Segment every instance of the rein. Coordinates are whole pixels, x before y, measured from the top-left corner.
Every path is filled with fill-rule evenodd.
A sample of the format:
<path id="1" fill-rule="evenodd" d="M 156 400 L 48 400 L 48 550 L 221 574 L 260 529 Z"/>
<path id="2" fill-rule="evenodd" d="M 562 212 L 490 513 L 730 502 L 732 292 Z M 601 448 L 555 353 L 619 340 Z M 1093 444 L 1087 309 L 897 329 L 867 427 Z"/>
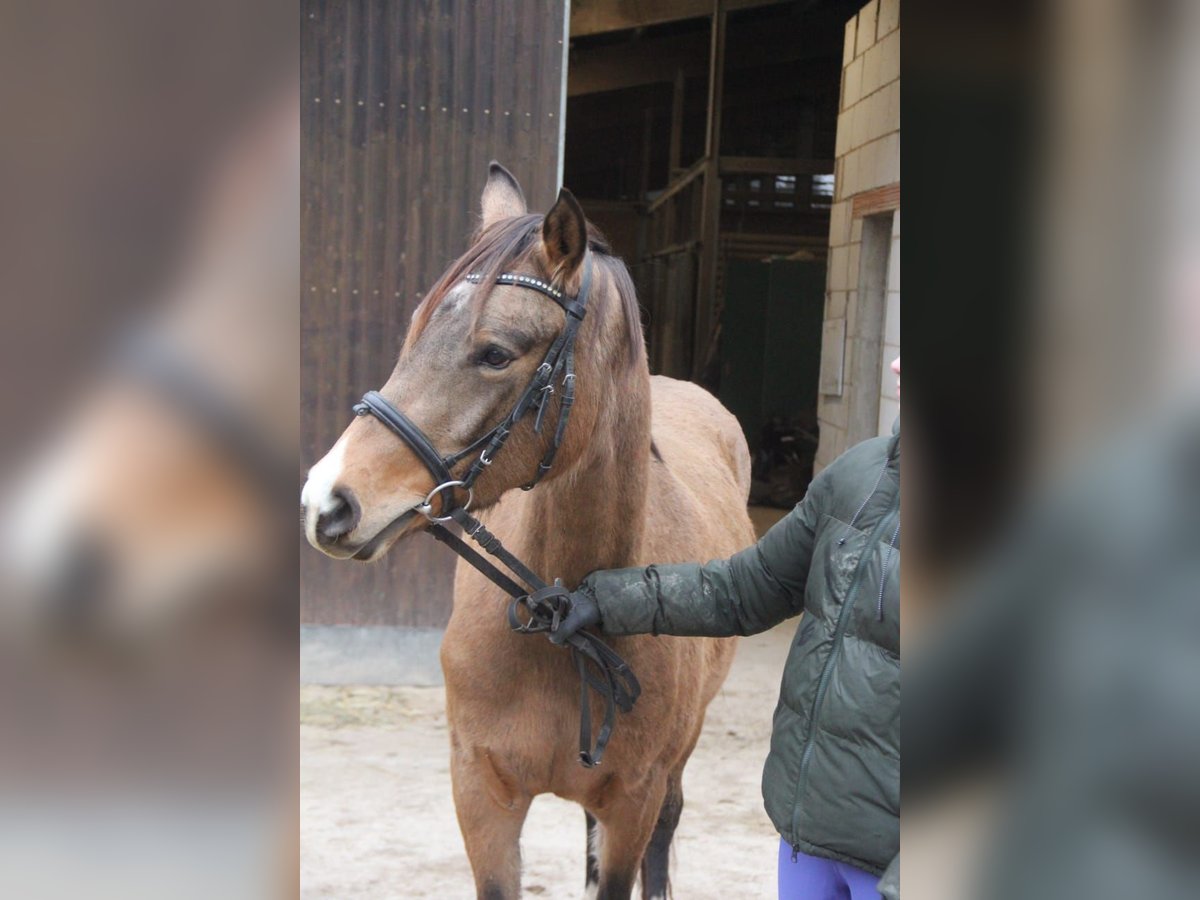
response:
<path id="1" fill-rule="evenodd" d="M 587 252 L 579 295 L 571 299 L 549 284 L 531 276 L 512 273 L 498 274 L 494 283 L 526 288 L 540 293 L 557 303 L 566 312 L 566 323 L 508 416 L 460 452 L 444 457 L 415 423 L 376 391 L 368 392 L 354 408 L 355 415 L 373 415 L 399 437 L 418 457 L 435 480 L 435 486 L 417 508 L 429 521 L 427 530 L 511 597 L 507 612 L 510 628 L 525 635 L 554 631 L 569 607 L 568 590 L 557 580 L 548 584 L 512 553 L 468 511 L 473 498 L 472 486 L 504 445 L 516 424 L 530 411 L 535 411 L 534 432 L 541 434 L 550 399 L 561 376 L 562 393 L 557 425 L 549 446 L 530 481 L 521 487 L 531 491 L 551 468 L 566 429 L 575 396 L 574 341 L 584 316 L 592 279 L 592 256 Z M 579 631 L 567 640 L 580 678 L 580 763 L 589 769 L 600 764 L 614 728 L 617 709 L 629 713 L 641 692 L 640 684 L 627 663 L 595 634 Z M 603 723 L 592 744 L 592 721 L 589 688 L 601 696 L 605 707 Z M 460 525 L 466 535 L 509 571 L 508 575 L 443 525 L 450 520 Z M 479 455 L 459 480 L 454 477 L 452 469 L 479 450 Z M 455 487 L 467 491 L 467 501 L 459 506 L 454 499 Z M 480 274 L 468 274 L 466 280 L 477 285 L 483 280 Z M 440 515 L 434 515 L 433 497 L 440 497 Z M 529 617 L 522 621 L 522 607 Z"/>

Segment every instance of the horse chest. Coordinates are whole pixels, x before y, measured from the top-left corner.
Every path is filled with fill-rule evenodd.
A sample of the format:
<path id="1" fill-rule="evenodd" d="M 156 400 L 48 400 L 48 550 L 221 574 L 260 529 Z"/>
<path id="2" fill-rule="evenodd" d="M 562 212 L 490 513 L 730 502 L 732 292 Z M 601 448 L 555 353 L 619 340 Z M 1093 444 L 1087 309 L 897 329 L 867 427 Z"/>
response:
<path id="1" fill-rule="evenodd" d="M 479 612 L 468 611 L 457 604 L 443 640 L 441 657 L 448 695 L 465 707 L 483 707 L 491 715 L 513 721 L 529 719 L 543 720 L 556 718 L 555 711 L 565 707 L 573 709 L 578 703 L 577 677 L 568 652 L 551 645 L 542 635 L 518 635 L 508 628 L 503 604 L 496 600 L 479 608 Z"/>

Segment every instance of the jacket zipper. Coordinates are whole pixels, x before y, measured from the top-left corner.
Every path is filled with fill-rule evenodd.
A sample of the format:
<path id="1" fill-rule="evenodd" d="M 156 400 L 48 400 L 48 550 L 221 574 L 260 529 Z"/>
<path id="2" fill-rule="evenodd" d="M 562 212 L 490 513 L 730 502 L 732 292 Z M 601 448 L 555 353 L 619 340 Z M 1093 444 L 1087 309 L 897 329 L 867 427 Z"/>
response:
<path id="1" fill-rule="evenodd" d="M 839 655 L 850 611 L 857 599 L 864 569 L 870 557 L 872 548 L 879 542 L 894 512 L 898 511 L 898 496 L 870 533 L 864 551 L 856 568 L 854 578 L 838 618 L 828 659 L 823 667 L 814 698 L 809 724 L 809 733 L 802 754 L 800 769 L 792 807 L 792 836 L 797 837 L 798 802 L 803 792 L 813 748 L 818 718 L 833 669 Z M 794 844 L 794 851 L 798 850 L 798 844 Z"/>
<path id="2" fill-rule="evenodd" d="M 891 559 L 900 531 L 901 523 L 898 521 L 889 543 L 882 567 L 877 605 L 877 615 L 878 621 L 883 621 L 883 603 L 885 587 Z"/>

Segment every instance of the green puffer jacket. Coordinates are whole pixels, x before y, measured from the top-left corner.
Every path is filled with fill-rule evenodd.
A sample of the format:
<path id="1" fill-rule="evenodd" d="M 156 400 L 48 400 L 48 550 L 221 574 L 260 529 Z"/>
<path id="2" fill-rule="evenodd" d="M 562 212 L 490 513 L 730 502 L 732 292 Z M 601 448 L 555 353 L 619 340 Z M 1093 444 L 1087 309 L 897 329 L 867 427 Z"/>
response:
<path id="1" fill-rule="evenodd" d="M 752 547 L 722 561 L 595 572 L 582 583 L 600 606 L 603 630 L 609 634 L 747 635 L 765 631 L 785 619 L 805 612 L 786 662 L 762 784 L 766 810 L 783 839 L 804 853 L 845 862 L 880 875 L 899 851 L 899 433 L 869 440 L 850 449 L 814 479 L 804 500 Z"/>

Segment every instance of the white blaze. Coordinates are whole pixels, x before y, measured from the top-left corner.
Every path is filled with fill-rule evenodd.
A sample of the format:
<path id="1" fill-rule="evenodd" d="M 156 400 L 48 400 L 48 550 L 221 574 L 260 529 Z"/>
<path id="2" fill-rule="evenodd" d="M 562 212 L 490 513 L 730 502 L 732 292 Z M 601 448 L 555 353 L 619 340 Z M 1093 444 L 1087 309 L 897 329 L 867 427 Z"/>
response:
<path id="1" fill-rule="evenodd" d="M 307 512 L 307 518 L 314 528 L 316 519 L 320 514 L 333 511 L 337 505 L 333 492 L 342 476 L 346 443 L 344 434 L 327 454 L 310 469 L 307 480 L 302 490 L 301 501 Z"/>

